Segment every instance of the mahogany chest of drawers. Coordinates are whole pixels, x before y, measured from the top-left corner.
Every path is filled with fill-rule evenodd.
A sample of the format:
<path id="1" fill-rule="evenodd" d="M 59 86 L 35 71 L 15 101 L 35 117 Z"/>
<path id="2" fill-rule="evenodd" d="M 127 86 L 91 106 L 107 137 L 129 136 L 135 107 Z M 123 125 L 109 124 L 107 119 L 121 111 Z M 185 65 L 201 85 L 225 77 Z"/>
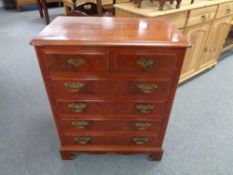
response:
<path id="1" fill-rule="evenodd" d="M 41 70 L 61 143 L 60 153 L 63 160 L 73 159 L 75 154 L 83 152 L 90 153 L 148 153 L 150 160 L 161 160 L 163 152 L 162 145 L 181 69 L 186 48 L 188 44 L 185 39 L 174 26 L 165 21 L 159 20 L 149 19 L 97 17 L 58 17 L 36 37 L 30 42 L 35 48 Z"/>

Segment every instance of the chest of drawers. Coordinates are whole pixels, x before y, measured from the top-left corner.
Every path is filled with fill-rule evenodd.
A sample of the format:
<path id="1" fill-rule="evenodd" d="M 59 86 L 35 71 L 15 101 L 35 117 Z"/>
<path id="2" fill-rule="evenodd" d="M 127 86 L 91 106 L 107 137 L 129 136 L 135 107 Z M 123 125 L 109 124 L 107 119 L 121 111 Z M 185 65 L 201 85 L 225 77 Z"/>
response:
<path id="1" fill-rule="evenodd" d="M 97 17 L 58 17 L 36 37 L 30 43 L 34 45 L 45 84 L 51 107 L 61 143 L 60 153 L 63 160 L 73 159 L 75 154 L 84 152 L 89 153 L 148 153 L 150 160 L 161 160 L 163 152 L 162 145 L 181 69 L 186 48 L 188 44 L 180 32 L 170 24 L 164 21 L 149 19 Z"/>

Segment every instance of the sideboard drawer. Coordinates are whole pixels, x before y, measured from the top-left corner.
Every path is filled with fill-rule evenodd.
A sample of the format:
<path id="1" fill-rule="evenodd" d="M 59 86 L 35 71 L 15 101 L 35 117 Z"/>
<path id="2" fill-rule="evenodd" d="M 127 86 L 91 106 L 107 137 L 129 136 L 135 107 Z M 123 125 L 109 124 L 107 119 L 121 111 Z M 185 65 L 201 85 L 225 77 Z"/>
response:
<path id="1" fill-rule="evenodd" d="M 64 54 L 57 53 L 59 54 L 53 53 L 49 54 L 49 53 L 45 54 L 45 59 L 47 68 L 50 73 L 53 72 L 59 72 L 57 73 L 63 72 L 61 73 L 68 72 L 108 72 L 109 70 L 109 58 L 108 53 L 101 50 L 96 50 L 95 52 L 93 51 L 88 51 L 90 52 L 84 51 L 79 51 L 79 53 L 62 53 Z"/>
<path id="2" fill-rule="evenodd" d="M 192 10 L 191 11 L 187 22 L 187 26 L 195 25 L 198 24 L 207 22 L 212 20 L 213 19 L 214 19 L 216 13 L 217 7 L 218 6 L 213 6 L 211 7 L 204 8 Z"/>
<path id="3" fill-rule="evenodd" d="M 219 7 L 216 18 L 219 18 L 231 15 L 233 15 L 233 2 L 228 3 L 220 4 Z"/>
<path id="4" fill-rule="evenodd" d="M 144 115 L 148 115 L 161 116 L 163 115 L 166 103 L 164 102 L 148 101 L 139 100 L 141 101 L 131 101 L 124 99 L 120 101 L 112 100 L 114 101 L 100 100 L 82 100 L 62 101 L 58 101 L 58 107 L 60 111 L 61 114 L 72 114 L 75 116 L 80 115 L 91 114 L 112 115 L 117 115 L 122 114 L 120 115 L 138 114 L 143 116 Z"/>
<path id="5" fill-rule="evenodd" d="M 138 78 L 134 80 L 133 78 L 126 78 L 122 77 L 121 79 L 111 78 L 108 79 L 99 77 L 88 77 L 82 78 L 84 77 L 75 76 L 78 78 L 51 78 L 51 86 L 55 94 L 56 98 L 65 98 L 76 99 L 82 96 L 89 97 L 97 95 L 104 96 L 123 96 L 127 95 L 128 96 L 147 97 L 151 97 L 155 99 L 166 99 L 169 94 L 171 81 L 169 79 L 161 80 L 152 79 L 144 78 Z"/>
<path id="6" fill-rule="evenodd" d="M 151 145 L 156 146 L 158 141 L 158 137 L 156 136 L 140 136 L 142 135 L 136 136 L 126 136 L 123 134 L 119 136 L 91 136 L 87 134 L 86 135 L 78 136 L 65 136 L 65 144 L 68 145 L 74 145 L 72 146 L 79 145 L 131 145 L 140 146 Z"/>
<path id="7" fill-rule="evenodd" d="M 127 73 L 151 74 L 151 73 L 159 75 L 172 75 L 176 67 L 177 61 L 177 57 L 175 53 L 165 53 L 161 54 L 158 52 L 154 51 L 150 49 L 144 49 L 144 51 L 139 51 L 135 50 L 132 53 L 130 49 L 122 49 L 121 51 L 117 51 L 112 53 L 110 61 L 110 71 L 112 72 L 125 73 L 129 72 Z"/>
<path id="8" fill-rule="evenodd" d="M 66 133 L 76 133 L 82 131 L 152 131 L 158 133 L 161 127 L 161 121 L 159 120 L 146 120 L 148 119 L 142 120 L 144 119 L 136 120 L 137 119 L 131 120 L 113 120 L 105 119 L 107 120 L 91 119 L 92 120 L 86 119 L 63 119 L 62 121 L 63 131 Z"/>

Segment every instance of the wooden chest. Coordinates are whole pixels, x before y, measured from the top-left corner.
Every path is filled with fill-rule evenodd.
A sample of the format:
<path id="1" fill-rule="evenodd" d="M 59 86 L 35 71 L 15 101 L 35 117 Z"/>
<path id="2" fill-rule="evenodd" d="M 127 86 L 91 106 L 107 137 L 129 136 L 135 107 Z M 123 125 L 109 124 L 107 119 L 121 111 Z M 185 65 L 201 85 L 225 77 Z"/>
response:
<path id="1" fill-rule="evenodd" d="M 186 48 L 188 44 L 180 32 L 168 22 L 162 20 L 100 17 L 58 17 L 36 37 L 30 43 L 34 45 L 45 84 L 61 143 L 61 156 L 63 160 L 73 159 L 75 154 L 83 152 L 90 153 L 148 153 L 150 160 L 161 160 L 163 151 L 162 145 L 181 69 Z"/>

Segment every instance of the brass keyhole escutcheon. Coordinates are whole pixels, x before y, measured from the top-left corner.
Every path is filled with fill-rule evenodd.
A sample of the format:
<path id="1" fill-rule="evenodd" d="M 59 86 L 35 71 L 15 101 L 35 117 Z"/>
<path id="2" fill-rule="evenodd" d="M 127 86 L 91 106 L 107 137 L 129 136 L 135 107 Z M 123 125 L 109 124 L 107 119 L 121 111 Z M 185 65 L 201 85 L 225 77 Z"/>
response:
<path id="1" fill-rule="evenodd" d="M 91 140 L 91 138 L 87 136 L 79 136 L 81 137 L 77 137 L 74 139 L 75 143 L 80 144 L 88 144 Z"/>
<path id="2" fill-rule="evenodd" d="M 72 121 L 72 125 L 77 128 L 80 129 L 84 129 L 88 127 L 89 123 L 88 121 Z"/>
<path id="3" fill-rule="evenodd" d="M 73 112 L 79 113 L 84 112 L 82 111 L 86 108 L 86 104 L 82 103 L 72 103 L 68 105 L 69 109 Z"/>
<path id="4" fill-rule="evenodd" d="M 141 58 L 143 59 L 139 59 L 137 62 L 137 64 L 145 70 L 147 70 L 154 64 L 154 60 L 149 58 Z"/>
<path id="5" fill-rule="evenodd" d="M 136 106 L 136 109 L 139 110 L 140 113 L 146 114 L 151 113 L 154 108 L 154 105 L 148 104 L 140 104 Z"/>
<path id="6" fill-rule="evenodd" d="M 80 58 L 71 58 L 69 59 L 68 59 L 67 63 L 73 67 L 77 69 L 79 69 L 81 65 L 85 64 L 85 60 L 84 60 Z"/>
<path id="7" fill-rule="evenodd" d="M 143 84 L 139 84 L 138 87 L 143 93 L 149 94 L 154 92 L 156 88 L 157 90 L 158 87 L 159 86 L 153 83 L 141 83 Z"/>
<path id="8" fill-rule="evenodd" d="M 84 87 L 84 83 L 76 82 L 78 83 L 64 83 L 64 86 L 71 91 L 80 91 L 80 89 Z"/>

